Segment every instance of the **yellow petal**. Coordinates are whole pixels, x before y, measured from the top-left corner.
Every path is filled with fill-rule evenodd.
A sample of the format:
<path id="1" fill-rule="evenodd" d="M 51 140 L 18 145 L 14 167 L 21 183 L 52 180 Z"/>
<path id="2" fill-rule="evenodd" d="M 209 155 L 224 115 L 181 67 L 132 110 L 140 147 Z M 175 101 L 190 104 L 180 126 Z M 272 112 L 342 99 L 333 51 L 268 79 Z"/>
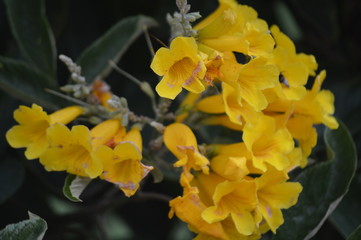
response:
<path id="1" fill-rule="evenodd" d="M 140 133 L 139 129 L 135 128 L 132 128 L 125 136 L 123 141 L 127 141 L 131 142 L 137 147 L 139 152 L 141 153 L 142 151 L 142 137 Z"/>
<path id="2" fill-rule="evenodd" d="M 214 96 L 207 97 L 199 101 L 196 106 L 197 106 L 197 109 L 203 112 L 215 114 L 224 113 L 225 111 L 225 107 L 223 102 L 222 95 L 218 94 L 219 95 L 212 95 Z"/>
<path id="3" fill-rule="evenodd" d="M 184 152 L 180 150 L 178 146 L 182 146 L 193 147 L 194 149 L 198 149 L 197 145 L 197 141 L 191 129 L 187 126 L 181 123 L 173 123 L 175 124 L 168 125 L 165 129 L 163 137 L 164 137 L 164 142 L 167 148 L 179 159 L 183 158 L 186 154 Z"/>
<path id="4" fill-rule="evenodd" d="M 259 209 L 259 210 L 263 216 L 273 233 L 276 233 L 277 228 L 284 223 L 283 215 L 280 209 L 271 207 L 266 205 L 260 204 Z"/>
<path id="5" fill-rule="evenodd" d="M 217 239 L 228 239 L 225 234 L 221 224 L 219 222 L 210 224 L 205 221 L 201 216 L 202 212 L 206 207 L 199 198 L 197 194 L 193 192 L 188 192 L 185 196 L 176 198 L 171 200 L 169 204 L 171 208 L 170 217 L 173 212 L 183 221 L 189 224 L 191 228 L 198 232 L 206 234 L 213 237 Z"/>
<path id="6" fill-rule="evenodd" d="M 213 206 L 206 208 L 202 213 L 201 215 L 204 220 L 209 223 L 214 223 L 219 222 L 223 220 L 228 217 L 229 213 L 220 208 L 217 208 L 216 206 Z"/>
<path id="7" fill-rule="evenodd" d="M 164 98 L 172 99 L 173 100 L 182 90 L 182 86 L 181 88 L 182 83 L 180 82 L 176 84 L 171 84 L 167 82 L 169 82 L 168 77 L 163 77 L 161 81 L 157 84 L 156 89 L 158 95 Z"/>
<path id="8" fill-rule="evenodd" d="M 39 106 L 35 104 L 32 104 L 32 108 L 30 108 L 26 106 L 19 106 L 19 108 L 18 109 L 14 111 L 14 118 L 19 124 L 24 125 L 30 125 L 35 122 L 41 121 L 45 121 L 49 122 L 49 117 L 45 111 L 43 111 L 42 107 Z"/>
<path id="9" fill-rule="evenodd" d="M 45 134 L 44 134 L 34 142 L 33 142 L 30 144 L 28 146 L 25 152 L 25 157 L 30 160 L 33 159 L 39 158 L 39 156 L 45 152 L 48 146 L 48 142 Z"/>
<path id="10" fill-rule="evenodd" d="M 244 210 L 240 212 L 236 214 L 237 213 L 232 213 L 231 216 L 234 223 L 239 233 L 246 235 L 251 235 L 254 231 L 256 226 L 255 223 L 254 219 L 252 215 L 249 211 Z"/>
<path id="11" fill-rule="evenodd" d="M 97 125 L 91 129 L 90 134 L 92 139 L 92 143 L 93 147 L 96 147 L 100 145 L 104 145 L 105 144 L 115 136 L 122 127 L 120 121 L 116 119 L 111 119 L 103 122 Z"/>
<path id="12" fill-rule="evenodd" d="M 67 124 L 72 121 L 77 117 L 84 112 L 84 109 L 82 107 L 78 106 L 69 106 L 71 107 L 64 108 L 53 113 L 49 115 L 51 124 L 56 123 L 60 123 Z"/>
<path id="13" fill-rule="evenodd" d="M 214 172 L 227 179 L 236 181 L 240 180 L 249 173 L 249 171 L 246 164 L 248 160 L 244 157 L 233 157 L 225 155 L 219 155 L 211 159 L 211 168 Z"/>

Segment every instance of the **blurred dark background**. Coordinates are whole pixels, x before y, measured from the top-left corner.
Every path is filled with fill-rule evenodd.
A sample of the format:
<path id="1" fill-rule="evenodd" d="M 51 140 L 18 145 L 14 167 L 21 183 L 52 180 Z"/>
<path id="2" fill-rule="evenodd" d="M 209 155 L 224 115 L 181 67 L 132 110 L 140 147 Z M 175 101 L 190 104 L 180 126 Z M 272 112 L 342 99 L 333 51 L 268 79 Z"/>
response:
<path id="1" fill-rule="evenodd" d="M 26 161 L 22 156 L 24 152 L 11 149 L 5 141 L 4 134 L 14 123 L 12 112 L 21 102 L 0 89 L 1 116 L 0 121 L 0 167 L 8 170 L 6 176 L 0 176 L 0 181 L 5 181 L 8 185 L 15 186 L 13 195 L 9 198 L 0 200 L 0 230 L 6 225 L 26 219 L 28 210 L 44 218 L 48 223 L 49 228 L 44 239 L 101 239 L 107 231 L 109 239 L 189 239 L 193 236 L 187 232 L 185 224 L 180 223 L 176 218 L 168 219 L 168 204 L 160 195 L 146 195 L 135 197 L 133 201 L 126 201 L 120 191 L 112 193 L 110 184 L 98 181 L 93 182 L 83 195 L 84 203 L 70 203 L 62 194 L 61 190 L 65 176 L 63 173 L 46 173 L 37 161 Z M 327 76 L 323 88 L 332 90 L 335 95 L 336 116 L 347 124 L 356 143 L 359 154 L 361 145 L 361 1 L 355 0 L 251 0 L 238 2 L 255 7 L 261 17 L 271 25 L 276 24 L 296 43 L 297 51 L 315 55 L 319 65 L 319 70 L 327 69 Z M 170 31 L 165 20 L 166 13 L 172 13 L 176 10 L 175 1 L 167 0 L 113 0 L 97 1 L 75 0 L 46 0 L 46 13 L 55 37 L 58 54 L 64 54 L 74 59 L 78 57 L 84 49 L 118 21 L 128 16 L 142 14 L 153 17 L 159 23 L 158 27 L 149 29 L 150 33 L 167 44 Z M 157 79 L 149 67 L 151 59 L 144 36 L 140 36 L 125 54 L 118 65 L 138 78 L 150 82 L 154 87 Z M 127 79 L 116 73 L 112 73 L 107 80 L 116 94 L 127 97 L 131 109 L 138 114 L 151 114 L 150 107 L 144 104 L 149 100 L 138 94 L 138 88 Z M 3 1 L 0 0 L 0 55 L 13 58 L 22 59 L 10 30 Z M 153 184 L 151 176 L 144 182 L 143 192 L 167 193 L 171 198 L 181 194 L 181 189 L 175 181 L 169 181 Z M 337 227 L 337 223 L 330 218 L 313 239 L 344 239 L 343 235 Z M 217 7 L 217 0 L 189 0 L 193 11 L 199 11 L 202 16 L 206 16 Z M 64 65 L 58 61 L 57 75 L 60 85 L 64 85 L 68 78 L 68 72 Z M 112 194 L 112 198 L 119 199 L 109 208 L 103 209 L 98 202 L 107 201 L 108 194 Z M 352 186 L 353 191 L 360 191 L 360 169 Z M 154 48 L 159 48 L 160 44 L 153 40 Z M 105 220 L 106 230 L 100 227 Z M 360 211 L 360 203 L 353 211 Z M 97 217 L 100 211 L 104 217 Z"/>

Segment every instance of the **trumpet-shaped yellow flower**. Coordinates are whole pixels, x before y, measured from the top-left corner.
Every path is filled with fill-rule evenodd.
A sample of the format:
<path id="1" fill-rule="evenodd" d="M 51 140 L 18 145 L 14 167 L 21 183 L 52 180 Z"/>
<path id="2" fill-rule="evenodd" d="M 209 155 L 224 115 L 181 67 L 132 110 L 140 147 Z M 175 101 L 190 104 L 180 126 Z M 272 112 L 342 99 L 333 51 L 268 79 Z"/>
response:
<path id="1" fill-rule="evenodd" d="M 242 53 L 246 55 L 257 56 L 269 56 L 274 46 L 274 41 L 268 30 L 268 26 L 266 22 L 258 18 L 257 17 L 257 12 L 252 8 L 248 6 L 238 4 L 236 1 L 222 0 L 216 11 L 195 26 L 195 29 L 198 30 L 198 40 L 203 44 L 218 51 L 223 52 L 230 51 Z"/>
<path id="2" fill-rule="evenodd" d="M 70 130 L 65 126 L 61 124 L 55 124 L 48 128 L 47 133 L 47 138 L 50 146 L 47 149 L 40 157 L 40 161 L 48 171 L 66 171 L 71 174 L 93 178 L 99 176 L 103 170 L 103 165 L 101 160 L 94 154 L 94 150 L 101 145 L 106 143 L 117 133 L 119 128 L 121 125 L 119 120 L 108 120 L 99 124 L 90 130 L 85 126 L 81 125 L 73 126 L 71 130 Z"/>
<path id="3" fill-rule="evenodd" d="M 194 188 L 185 194 L 181 197 L 178 197 L 170 201 L 169 206 L 170 204 L 171 210 L 169 214 L 170 219 L 174 214 L 183 221 L 189 224 L 189 227 L 195 232 L 204 234 L 211 238 L 218 239 L 230 239 L 226 235 L 220 222 L 208 223 L 201 217 L 201 213 L 206 209 L 206 207 L 199 197 L 197 192 Z"/>
<path id="4" fill-rule="evenodd" d="M 10 145 L 15 148 L 26 148 L 25 155 L 28 160 L 37 158 L 45 151 L 48 146 L 46 135 L 46 131 L 52 124 L 57 123 L 67 124 L 73 120 L 83 112 L 82 108 L 77 106 L 73 106 L 65 108 L 48 115 L 40 106 L 33 104 L 31 108 L 24 106 L 20 106 L 14 113 L 14 118 L 20 124 L 11 128 L 6 134 L 6 138 Z"/>
<path id="5" fill-rule="evenodd" d="M 304 85 L 306 84 L 308 79 L 309 75 L 314 75 L 317 68 L 317 63 L 313 55 L 299 54 L 296 53 L 296 49 L 293 42 L 284 34 L 280 31 L 278 27 L 274 25 L 271 29 L 272 34 L 276 42 L 276 48 L 274 49 L 273 56 L 270 60 L 271 63 L 276 64 L 280 72 L 280 80 L 282 88 L 280 95 L 287 99 L 294 100 L 298 100 L 304 97 L 306 93 L 306 89 Z M 280 91 L 279 89 L 276 90 Z"/>
<path id="6" fill-rule="evenodd" d="M 209 223 L 219 222 L 229 217 L 231 217 L 239 233 L 245 235 L 250 235 L 254 232 L 256 225 L 252 212 L 257 207 L 257 200 L 256 191 L 257 187 L 254 181 L 243 180 L 235 182 L 226 180 L 217 184 L 212 195 L 213 204 L 202 212 L 202 218 Z M 208 175 L 201 175 L 197 177 L 197 181 L 202 182 L 202 185 L 207 184 L 207 182 L 212 176 L 212 174 Z"/>
<path id="7" fill-rule="evenodd" d="M 217 9 L 212 13 L 195 26 L 194 29 L 198 31 L 198 37 L 201 41 L 205 39 L 214 39 L 218 38 L 222 36 L 230 36 L 243 31 L 247 23 L 259 20 L 257 17 L 257 12 L 252 8 L 248 6 L 239 4 L 234 0 L 219 0 L 219 5 Z"/>
<path id="8" fill-rule="evenodd" d="M 274 101 L 267 106 L 267 111 L 272 112 L 279 112 L 277 113 L 287 112 L 290 107 L 293 106 L 293 114 L 298 115 L 302 115 L 310 117 L 312 120 L 313 124 L 324 124 L 330 128 L 335 130 L 338 126 L 338 123 L 332 115 L 334 112 L 334 96 L 331 91 L 325 90 L 321 90 L 322 84 L 326 76 L 326 71 L 322 70 L 320 74 L 316 76 L 312 89 L 307 91 L 306 95 L 299 101 L 292 101 L 283 99 L 279 99 Z"/>
<path id="9" fill-rule="evenodd" d="M 139 187 L 139 183 L 154 167 L 144 165 L 141 163 L 142 155 L 142 141 L 140 133 L 138 129 L 133 129 L 122 137 L 122 141 L 116 140 L 114 149 L 104 145 L 99 147 L 95 152 L 95 155 L 100 159 L 102 159 L 104 171 L 100 178 L 102 178 L 117 185 L 124 193 L 128 197 L 133 196 Z"/>
<path id="10" fill-rule="evenodd" d="M 166 146 L 179 160 L 173 166 L 179 167 L 183 166 L 187 169 L 201 170 L 205 173 L 208 173 L 209 169 L 209 163 L 208 159 L 199 152 L 198 148 L 197 141 L 192 131 L 189 127 L 184 124 L 180 123 L 175 123 L 166 127 L 164 133 L 164 142 Z"/>
<path id="11" fill-rule="evenodd" d="M 157 51 L 151 64 L 151 67 L 154 72 L 160 76 L 163 76 L 161 80 L 156 87 L 156 91 L 161 97 L 173 99 L 182 91 L 182 87 L 191 92 L 198 93 L 202 92 L 205 88 L 202 82 L 206 72 L 206 67 L 201 56 L 198 53 L 198 48 L 195 39 L 190 37 L 176 37 L 171 43 L 170 48 L 161 48 Z"/>
<path id="12" fill-rule="evenodd" d="M 211 159 L 211 170 L 221 176 L 231 181 L 237 181 L 243 179 L 249 172 L 247 165 L 247 161 L 246 157 L 242 157 L 234 156 L 226 154 L 227 155 L 218 155 Z"/>
<path id="13" fill-rule="evenodd" d="M 288 176 L 282 171 L 278 171 L 271 169 L 266 172 L 260 177 L 255 179 L 258 184 L 257 196 L 259 202 L 258 209 L 269 226 L 273 233 L 275 233 L 277 228 L 281 225 L 284 221 L 281 209 L 286 209 L 296 204 L 299 195 L 302 190 L 302 186 L 298 183 L 292 182 L 286 182 Z"/>
<path id="14" fill-rule="evenodd" d="M 267 169 L 267 163 L 273 166 L 279 170 L 285 170 L 290 164 L 289 160 L 287 156 L 294 148 L 294 143 L 292 138 L 289 132 L 286 128 L 277 129 L 276 124 L 274 119 L 268 116 L 264 116 L 255 124 L 247 124 L 244 129 L 243 138 L 245 144 L 248 150 L 252 153 L 252 157 L 253 165 L 257 168 L 265 172 Z"/>
<path id="15" fill-rule="evenodd" d="M 242 65 L 237 63 L 234 57 L 230 54 L 227 54 L 228 60 L 221 68 L 223 76 L 221 80 L 225 82 L 231 86 L 236 89 L 237 97 L 239 102 L 243 99 L 251 106 L 253 107 L 255 111 L 260 111 L 266 108 L 268 103 L 266 98 L 262 90 L 274 87 L 278 80 L 279 73 L 275 65 L 270 65 L 266 64 L 266 59 L 259 57 L 251 60 L 246 64 Z"/>
<path id="16" fill-rule="evenodd" d="M 75 126 L 74 125 L 70 131 L 66 126 L 57 123 L 48 128 L 47 135 L 49 143 L 49 147 L 40 157 L 40 161 L 44 166 L 47 171 L 67 171 L 68 173 L 80 176 L 94 178 L 100 175 L 103 171 L 103 167 L 100 159 L 93 154 L 93 150 L 91 142 L 90 132 L 88 128 L 82 125 Z"/>

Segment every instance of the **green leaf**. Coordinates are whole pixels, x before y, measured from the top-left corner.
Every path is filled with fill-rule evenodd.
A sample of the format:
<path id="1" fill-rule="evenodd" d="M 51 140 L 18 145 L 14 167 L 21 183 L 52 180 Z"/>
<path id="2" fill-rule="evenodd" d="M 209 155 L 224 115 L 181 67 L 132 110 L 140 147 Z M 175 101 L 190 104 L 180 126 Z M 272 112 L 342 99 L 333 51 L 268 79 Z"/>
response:
<path id="1" fill-rule="evenodd" d="M 22 53 L 26 58 L 28 60 L 41 71 L 47 73 L 49 76 L 54 77 L 56 68 L 56 51 L 54 38 L 45 15 L 45 6 L 43 0 L 5 0 L 7 8 L 7 13 L 12 32 Z M 51 80 L 56 81 L 53 78 Z"/>
<path id="2" fill-rule="evenodd" d="M 156 22 L 151 18 L 142 15 L 138 15 L 121 20 L 109 30 L 101 37 L 98 39 L 82 53 L 77 62 L 82 68 L 82 75 L 86 77 L 87 82 L 92 82 L 98 77 L 105 78 L 110 72 L 111 68 L 109 64 L 110 60 L 117 62 L 129 47 L 130 45 L 143 31 L 143 26 L 150 27 L 155 26 Z"/>
<path id="3" fill-rule="evenodd" d="M 308 168 L 300 174 L 296 180 L 302 184 L 303 190 L 300 195 L 297 205 L 292 207 L 284 212 L 285 223 L 279 229 L 273 239 L 284 240 L 292 238 L 294 240 L 309 239 L 314 236 L 327 218 L 334 210 L 348 190 L 351 181 L 355 173 L 356 165 L 356 152 L 353 140 L 346 127 L 341 122 L 339 128 L 335 130 L 326 129 L 324 134 L 325 142 L 329 152 L 332 156 L 331 160 L 313 166 Z"/>
<path id="4" fill-rule="evenodd" d="M 28 212 L 29 216 L 29 220 L 25 220 L 18 223 L 12 224 L 7 225 L 4 229 L 0 231 L 0 239 L 5 240 L 39 240 L 43 239 L 44 234 L 47 229 L 47 225 L 46 221 L 36 215 L 31 213 L 32 212 Z"/>
<path id="5" fill-rule="evenodd" d="M 6 157 L 0 160 L 0 204 L 1 204 L 14 194 L 19 187 L 20 187 L 23 182 L 24 178 L 24 166 L 19 160 Z"/>
<path id="6" fill-rule="evenodd" d="M 361 224 L 347 239 L 348 240 L 360 240 L 361 238 Z"/>
<path id="7" fill-rule="evenodd" d="M 82 202 L 82 201 L 79 197 L 80 195 L 91 181 L 91 179 L 90 178 L 82 177 L 74 175 L 68 175 L 65 180 L 65 182 L 63 188 L 63 192 L 66 197 L 70 200 L 74 202 Z"/>
<path id="8" fill-rule="evenodd" d="M 33 68 L 26 63 L 6 58 L 0 57 L 0 88 L 9 94 L 16 98 L 24 101 L 30 103 L 37 103 L 43 107 L 47 108 L 56 109 L 55 101 L 59 102 L 59 99 L 45 92 L 45 88 L 54 88 L 54 82 L 46 75 Z"/>
<path id="9" fill-rule="evenodd" d="M 360 190 L 361 188 L 361 176 L 359 175 L 353 179 L 348 192 L 342 201 L 333 213 L 330 218 L 330 219 L 333 224 L 345 238 L 353 232 L 355 228 L 357 228 L 361 223 L 361 204 L 360 206 L 361 200 Z"/>

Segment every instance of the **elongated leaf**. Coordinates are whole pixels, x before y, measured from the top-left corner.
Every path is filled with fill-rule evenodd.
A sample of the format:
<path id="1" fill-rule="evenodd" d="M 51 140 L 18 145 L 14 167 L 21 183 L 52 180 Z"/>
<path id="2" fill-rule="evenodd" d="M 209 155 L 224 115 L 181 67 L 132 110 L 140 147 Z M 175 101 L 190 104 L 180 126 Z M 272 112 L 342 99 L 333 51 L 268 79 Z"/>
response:
<path id="1" fill-rule="evenodd" d="M 87 82 L 92 82 L 95 78 L 99 76 L 103 78 L 107 76 L 111 69 L 109 65 L 110 60 L 117 62 L 129 47 L 132 42 L 142 33 L 144 26 L 151 27 L 156 25 L 156 22 L 150 18 L 142 15 L 138 15 L 121 20 L 109 30 L 101 37 L 98 39 L 82 53 L 77 62 L 82 68 L 82 75 L 86 77 Z"/>
<path id="2" fill-rule="evenodd" d="M 54 38 L 45 15 L 44 0 L 5 0 L 7 8 L 7 13 L 12 32 L 23 55 L 40 70 L 46 73 L 51 77 L 55 77 L 56 61 L 56 54 Z M 56 81 L 53 78 L 51 80 Z"/>
<path id="3" fill-rule="evenodd" d="M 347 239 L 348 240 L 360 240 L 361 238 L 361 224 Z"/>
<path id="4" fill-rule="evenodd" d="M 0 57 L 0 88 L 6 92 L 14 97 L 22 100 L 29 103 L 37 103 L 44 107 L 53 109 L 57 107 L 56 106 L 55 102 L 60 100 L 45 92 L 45 88 L 55 88 L 53 81 L 46 75 L 31 67 L 27 64 L 19 61 L 13 60 L 6 58 Z"/>
<path id="5" fill-rule="evenodd" d="M 6 157 L 0 160 L 0 204 L 7 200 L 8 198 L 12 196 L 21 185 L 23 181 L 24 177 L 24 166 L 19 160 Z"/>
<path id="6" fill-rule="evenodd" d="M 332 130 L 326 129 L 324 134 L 325 142 L 329 152 L 332 154 L 332 159 L 309 168 L 302 172 L 296 180 L 300 182 L 304 188 L 299 198 L 297 205 L 284 212 L 285 223 L 279 229 L 273 239 L 282 240 L 290 239 L 297 240 L 309 239 L 316 234 L 316 233 L 327 218 L 339 203 L 348 190 L 351 181 L 354 175 L 356 166 L 356 152 L 354 143 L 346 127 L 341 123 L 337 130 Z"/>
<path id="7" fill-rule="evenodd" d="M 357 226 L 361 225 L 361 197 L 360 193 L 361 185 L 361 176 L 355 176 L 351 184 L 348 192 L 342 201 L 333 213 L 330 218 L 333 224 L 345 238 L 351 234 Z"/>
<path id="8" fill-rule="evenodd" d="M 66 197 L 70 200 L 74 202 L 82 202 L 82 201 L 79 197 L 80 195 L 91 181 L 91 179 L 90 178 L 75 176 L 77 175 L 68 175 L 66 178 L 65 183 L 63 187 L 63 192 Z"/>
<path id="9" fill-rule="evenodd" d="M 5 240 L 39 240 L 43 239 L 43 237 L 47 229 L 47 225 L 46 221 L 36 215 L 29 212 L 29 219 L 27 220 L 22 221 L 18 223 L 12 224 L 7 225 L 4 229 L 0 231 L 0 239 Z"/>

